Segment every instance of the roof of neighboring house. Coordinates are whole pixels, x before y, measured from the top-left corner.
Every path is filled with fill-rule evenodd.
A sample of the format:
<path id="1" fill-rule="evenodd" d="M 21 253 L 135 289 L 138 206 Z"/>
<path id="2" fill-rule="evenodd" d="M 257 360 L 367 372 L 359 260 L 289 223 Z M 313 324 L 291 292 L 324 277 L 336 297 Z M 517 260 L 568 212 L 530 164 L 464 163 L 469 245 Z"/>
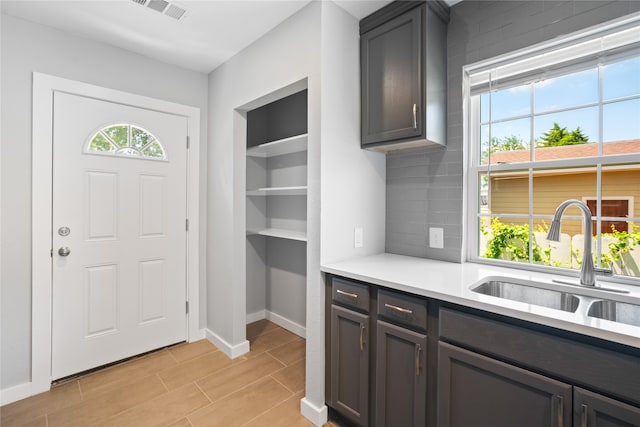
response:
<path id="1" fill-rule="evenodd" d="M 598 144 L 594 143 L 585 144 L 553 147 L 539 148 L 535 148 L 535 159 L 539 161 L 546 160 L 554 160 L 585 157 L 592 157 L 598 155 Z M 608 155 L 640 153 L 640 139 L 638 140 L 632 140 L 609 142 L 603 144 L 604 155 Z M 530 162 L 530 150 L 524 150 L 504 151 L 491 153 L 491 164 Z M 482 164 L 487 164 L 486 159 Z"/>

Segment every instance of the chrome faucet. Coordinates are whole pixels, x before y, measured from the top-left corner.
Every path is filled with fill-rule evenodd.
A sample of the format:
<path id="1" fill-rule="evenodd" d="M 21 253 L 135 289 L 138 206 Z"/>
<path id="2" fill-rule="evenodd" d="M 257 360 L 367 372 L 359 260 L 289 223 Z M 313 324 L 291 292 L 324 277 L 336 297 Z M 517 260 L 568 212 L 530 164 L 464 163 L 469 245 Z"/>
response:
<path id="1" fill-rule="evenodd" d="M 575 205 L 580 208 L 583 214 L 583 223 L 584 245 L 580 279 L 580 284 L 584 286 L 595 286 L 595 277 L 596 271 L 593 264 L 592 247 L 592 218 L 591 213 L 586 204 L 581 201 L 573 199 L 569 199 L 560 204 L 556 210 L 547 235 L 547 240 L 559 242 L 560 238 L 561 217 L 566 208 L 571 205 Z"/>

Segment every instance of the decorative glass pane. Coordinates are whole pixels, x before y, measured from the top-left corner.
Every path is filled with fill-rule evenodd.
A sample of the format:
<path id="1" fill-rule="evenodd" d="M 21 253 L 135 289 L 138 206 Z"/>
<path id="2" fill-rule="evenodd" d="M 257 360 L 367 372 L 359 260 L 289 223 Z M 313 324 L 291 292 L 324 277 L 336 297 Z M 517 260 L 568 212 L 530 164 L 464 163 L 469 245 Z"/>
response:
<path id="1" fill-rule="evenodd" d="M 87 151 L 96 153 L 111 154 L 118 156 L 129 157 L 144 158 L 158 160 L 166 160 L 166 155 L 164 149 L 160 143 L 151 133 L 141 128 L 127 124 L 118 124 L 106 127 L 96 133 L 89 142 Z"/>
<path id="2" fill-rule="evenodd" d="M 116 148 L 113 144 L 106 139 L 102 134 L 98 133 L 91 141 L 89 148 L 90 151 L 109 152 L 114 152 Z"/>
<path id="3" fill-rule="evenodd" d="M 162 148 L 158 142 L 154 142 L 145 148 L 142 152 L 145 157 L 157 158 L 162 159 L 164 158 L 164 153 Z"/>
<path id="4" fill-rule="evenodd" d="M 105 135 L 119 147 L 123 147 L 127 146 L 128 138 L 128 125 L 118 125 L 107 128 L 102 131 Z"/>
<path id="5" fill-rule="evenodd" d="M 143 147 L 147 145 L 154 140 L 154 137 L 146 131 L 140 128 L 132 127 L 131 134 L 131 146 L 139 150 Z"/>
<path id="6" fill-rule="evenodd" d="M 127 156 L 140 157 L 141 153 L 137 150 L 133 148 L 129 147 L 125 147 L 118 150 L 116 153 L 120 155 Z"/>

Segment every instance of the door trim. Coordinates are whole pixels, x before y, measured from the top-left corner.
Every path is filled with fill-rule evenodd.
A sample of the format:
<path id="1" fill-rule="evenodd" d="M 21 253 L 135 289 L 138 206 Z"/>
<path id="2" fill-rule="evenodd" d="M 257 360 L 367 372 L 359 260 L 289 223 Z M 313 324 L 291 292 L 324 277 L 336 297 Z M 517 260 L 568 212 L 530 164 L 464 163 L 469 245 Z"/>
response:
<path id="1" fill-rule="evenodd" d="M 53 93 L 64 92 L 179 115 L 187 118 L 190 147 L 187 154 L 187 216 L 189 220 L 189 230 L 187 234 L 186 278 L 189 307 L 186 336 L 189 342 L 204 338 L 204 329 L 199 327 L 200 309 L 200 282 L 199 278 L 200 256 L 199 180 L 200 116 L 199 108 L 179 104 L 34 72 L 33 77 L 32 166 L 32 301 L 31 396 L 49 390 L 51 385 L 52 319 L 52 231 L 53 125 Z"/>

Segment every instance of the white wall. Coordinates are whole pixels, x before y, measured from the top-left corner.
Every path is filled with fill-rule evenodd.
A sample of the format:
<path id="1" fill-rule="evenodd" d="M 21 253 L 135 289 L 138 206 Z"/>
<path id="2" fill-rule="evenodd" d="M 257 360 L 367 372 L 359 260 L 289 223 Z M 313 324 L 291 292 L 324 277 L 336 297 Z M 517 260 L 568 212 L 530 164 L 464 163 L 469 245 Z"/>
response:
<path id="1" fill-rule="evenodd" d="M 32 72 L 39 72 L 201 108 L 201 135 L 202 171 L 206 170 L 207 98 L 207 76 L 153 60 L 110 46 L 2 14 L 1 30 L 1 84 L 2 88 L 1 115 L 0 216 L 1 220 L 0 265 L 0 386 L 2 390 L 29 382 L 31 378 L 31 134 Z M 206 179 L 201 175 L 201 229 L 206 230 Z M 201 239 L 201 305 L 205 304 L 205 240 Z M 201 325 L 204 326 L 204 307 L 201 308 Z"/>
<path id="2" fill-rule="evenodd" d="M 360 85 L 359 62 L 359 21 L 332 2 L 323 2 L 321 28 L 321 153 L 320 170 L 313 172 L 321 181 L 320 226 L 320 259 L 308 272 L 307 308 L 306 396 L 305 403 L 313 407 L 324 400 L 324 387 L 325 355 L 324 351 L 325 323 L 325 305 L 331 302 L 324 300 L 325 283 L 319 269 L 319 265 L 350 258 L 384 252 L 385 224 L 385 155 L 360 149 Z M 354 248 L 354 227 L 363 227 L 363 247 Z"/>
<path id="3" fill-rule="evenodd" d="M 385 238 L 385 209 L 386 159 L 385 154 L 360 149 L 360 85 L 359 62 L 359 29 L 357 20 L 333 3 L 327 1 L 323 8 L 322 25 L 322 96 L 322 131 L 322 166 L 321 263 L 324 264 L 350 258 L 384 252 Z M 363 227 L 363 248 L 354 248 L 354 227 Z"/>

